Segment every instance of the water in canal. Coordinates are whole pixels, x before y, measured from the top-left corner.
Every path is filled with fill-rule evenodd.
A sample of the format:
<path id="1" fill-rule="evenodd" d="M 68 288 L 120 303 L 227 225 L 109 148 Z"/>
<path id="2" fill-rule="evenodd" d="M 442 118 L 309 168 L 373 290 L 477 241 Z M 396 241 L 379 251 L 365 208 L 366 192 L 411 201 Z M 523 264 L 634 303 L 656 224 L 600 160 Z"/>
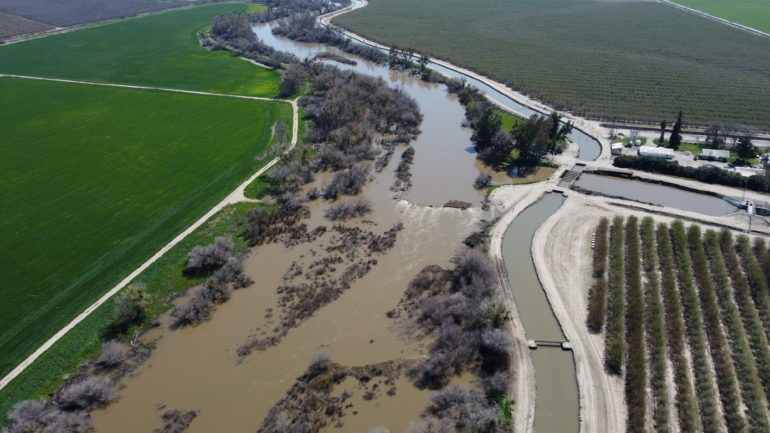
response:
<path id="1" fill-rule="evenodd" d="M 637 201 L 689 211 L 711 216 L 723 216 L 735 212 L 737 209 L 722 199 L 712 196 L 690 192 L 676 188 L 640 181 L 583 173 L 575 185 L 585 189 L 612 196 L 620 196 Z"/>
<path id="2" fill-rule="evenodd" d="M 532 257 L 532 241 L 535 233 L 542 223 L 560 208 L 566 198 L 559 194 L 545 194 L 541 199 L 518 215 L 508 228 L 503 238 L 502 251 L 520 319 L 528 340 L 550 340 L 561 341 L 565 339 L 558 322 L 550 306 L 537 274 Z M 575 372 L 574 359 L 571 352 L 563 351 L 559 348 L 541 347 L 531 352 L 534 366 L 537 392 L 536 401 L 535 430 L 540 433 L 573 433 L 578 431 L 578 393 Z"/>

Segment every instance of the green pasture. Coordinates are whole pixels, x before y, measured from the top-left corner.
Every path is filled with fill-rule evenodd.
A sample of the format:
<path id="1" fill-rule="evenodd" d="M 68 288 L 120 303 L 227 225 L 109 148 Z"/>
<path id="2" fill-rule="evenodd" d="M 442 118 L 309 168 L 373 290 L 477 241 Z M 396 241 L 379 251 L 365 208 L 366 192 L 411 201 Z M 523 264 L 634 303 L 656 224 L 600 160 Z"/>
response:
<path id="1" fill-rule="evenodd" d="M 72 84 L 0 77 L 0 89 L 4 102 L 0 108 L 0 193 L 4 205 L 0 213 L 0 261 L 4 271 L 0 277 L 0 292 L 5 300 L 0 305 L 0 376 L 8 371 L 79 312 L 204 213 L 264 163 L 263 159 L 270 145 L 272 124 L 280 118 L 291 125 L 290 104 L 232 98 Z"/>
<path id="2" fill-rule="evenodd" d="M 277 96 L 279 91 L 280 72 L 258 67 L 223 51 L 211 51 L 199 45 L 196 31 L 210 25 L 216 15 L 227 12 L 245 10 L 245 4 L 222 3 L 170 11 L 106 24 L 0 47 L 0 73 L 39 76 L 203 91 L 271 97 Z"/>
<path id="3" fill-rule="evenodd" d="M 676 0 L 676 3 L 705 12 L 712 15 L 769 33 L 770 33 L 770 3 L 766 0 Z"/>
<path id="4" fill-rule="evenodd" d="M 656 122 L 666 119 L 671 123 L 681 108 L 688 123 L 736 122 L 770 131 L 770 40 L 661 3 L 651 2 L 611 2 L 591 0 L 421 0 L 371 0 L 369 6 L 335 18 L 335 22 L 368 38 L 442 58 L 482 73 L 549 104 L 558 110 L 567 110 L 591 118 L 642 120 Z"/>

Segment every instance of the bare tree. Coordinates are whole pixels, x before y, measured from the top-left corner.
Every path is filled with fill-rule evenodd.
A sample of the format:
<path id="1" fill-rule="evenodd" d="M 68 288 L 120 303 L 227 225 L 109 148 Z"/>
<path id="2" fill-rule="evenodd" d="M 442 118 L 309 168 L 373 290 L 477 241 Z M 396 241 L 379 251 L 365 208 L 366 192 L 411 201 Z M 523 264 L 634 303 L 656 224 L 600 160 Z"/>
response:
<path id="1" fill-rule="evenodd" d="M 104 344 L 100 354 L 96 359 L 95 364 L 106 369 L 111 369 L 117 367 L 125 361 L 127 356 L 120 343 L 113 341 L 109 341 Z"/>
<path id="2" fill-rule="evenodd" d="M 63 389 L 56 397 L 57 402 L 61 408 L 68 411 L 77 410 L 89 410 L 97 408 L 102 408 L 117 398 L 117 395 L 113 388 L 112 384 L 106 380 L 92 377 L 78 383 L 72 384 Z"/>
<path id="3" fill-rule="evenodd" d="M 184 272 L 186 275 L 199 276 L 208 274 L 225 264 L 229 257 L 233 256 L 234 248 L 234 244 L 231 238 L 223 237 L 216 237 L 214 244 L 194 247 L 189 254 L 186 266 Z"/>

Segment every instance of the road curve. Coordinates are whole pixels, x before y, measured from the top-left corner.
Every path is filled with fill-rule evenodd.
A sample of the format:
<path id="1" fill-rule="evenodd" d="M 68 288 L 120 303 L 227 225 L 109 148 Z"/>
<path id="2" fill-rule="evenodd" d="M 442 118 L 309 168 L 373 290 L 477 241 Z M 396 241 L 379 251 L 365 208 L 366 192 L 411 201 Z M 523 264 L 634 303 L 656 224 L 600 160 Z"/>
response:
<path id="1" fill-rule="evenodd" d="M 245 201 L 250 201 L 243 195 L 246 187 L 272 167 L 284 156 L 293 150 L 298 140 L 298 126 L 299 118 L 297 101 L 249 96 L 223 94 L 195 91 L 106 83 L 102 83 L 16 75 L 0 74 L 0 78 L 10 77 L 81 84 L 172 92 L 270 101 L 290 103 L 293 113 L 292 138 L 289 148 L 282 154 L 274 158 L 252 175 L 205 214 L 173 239 L 106 293 L 51 337 L 4 377 L 0 381 L 0 391 L 4 388 L 65 335 L 118 292 L 196 229 L 202 225 L 214 215 L 228 205 Z"/>

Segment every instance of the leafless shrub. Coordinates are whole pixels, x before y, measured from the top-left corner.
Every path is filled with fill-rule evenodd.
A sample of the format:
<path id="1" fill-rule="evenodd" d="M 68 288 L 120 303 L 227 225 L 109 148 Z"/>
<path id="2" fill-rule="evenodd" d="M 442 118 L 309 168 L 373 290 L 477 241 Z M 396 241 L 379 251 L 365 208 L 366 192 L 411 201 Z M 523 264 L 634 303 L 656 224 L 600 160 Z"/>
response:
<path id="1" fill-rule="evenodd" d="M 230 257 L 224 265 L 213 274 L 210 280 L 214 286 L 221 287 L 226 287 L 232 284 L 233 288 L 243 288 L 248 286 L 254 282 L 244 271 L 243 266 L 243 261 L 234 257 Z"/>
<path id="2" fill-rule="evenodd" d="M 491 261 L 480 250 L 463 248 L 457 252 L 451 261 L 455 266 L 453 274 L 458 289 L 471 298 L 475 298 L 488 295 L 489 290 L 492 286 L 495 275 L 495 268 Z"/>
<path id="3" fill-rule="evenodd" d="M 173 408 L 165 411 L 162 415 L 162 419 L 164 422 L 164 426 L 159 429 L 154 429 L 155 433 L 183 433 L 197 416 L 198 411 L 194 410 L 181 411 Z"/>
<path id="4" fill-rule="evenodd" d="M 490 402 L 482 392 L 462 386 L 452 386 L 436 393 L 431 398 L 432 405 L 426 411 L 438 419 L 450 420 L 454 423 L 456 428 L 475 433 L 495 433 L 507 431 L 509 427 L 507 422 L 501 417 L 499 408 L 495 406 L 494 402 Z"/>
<path id="5" fill-rule="evenodd" d="M 332 358 L 331 354 L 323 352 L 317 352 L 311 357 L 310 364 L 306 373 L 310 379 L 311 378 L 316 377 L 324 372 L 328 369 L 332 362 Z"/>
<path id="6" fill-rule="evenodd" d="M 491 184 L 492 176 L 487 173 L 479 173 L 475 180 L 473 185 L 475 189 L 479 189 L 479 190 L 488 188 Z"/>
<path id="7" fill-rule="evenodd" d="M 194 247 L 189 254 L 186 266 L 184 272 L 186 275 L 197 276 L 208 274 L 225 264 L 229 257 L 231 257 L 234 251 L 234 245 L 232 239 L 224 237 L 216 237 L 214 244 Z"/>
<path id="8" fill-rule="evenodd" d="M 457 93 L 465 87 L 466 83 L 464 79 L 456 78 L 453 77 L 446 80 L 445 84 L 447 88 L 450 93 Z"/>
<path id="9" fill-rule="evenodd" d="M 357 195 L 362 191 L 363 185 L 367 182 L 368 176 L 368 166 L 364 167 L 353 167 L 347 170 L 337 172 L 330 183 L 324 190 L 323 196 L 325 199 L 336 200 L 341 195 Z"/>
<path id="10" fill-rule="evenodd" d="M 46 411 L 46 403 L 41 400 L 28 400 L 17 403 L 7 415 L 7 426 L 2 433 L 17 433 L 42 431 L 45 426 L 43 423 L 43 416 Z"/>
<path id="11" fill-rule="evenodd" d="M 62 411 L 54 404 L 41 400 L 28 400 L 17 403 L 8 415 L 7 425 L 1 432 L 6 433 L 85 433 L 93 431 L 93 427 L 90 415 L 86 412 L 81 410 L 71 411 Z"/>
<path id="12" fill-rule="evenodd" d="M 274 211 L 270 211 L 263 208 L 256 208 L 248 212 L 246 229 L 243 236 L 249 240 L 249 246 L 255 246 L 260 245 L 266 242 L 273 242 L 285 236 L 292 238 L 300 237 L 306 233 L 307 229 L 306 225 L 299 222 L 303 219 L 309 217 L 309 210 L 304 206 L 298 206 L 291 203 L 287 203 L 281 208 Z"/>
<path id="13" fill-rule="evenodd" d="M 372 205 L 370 201 L 363 198 L 358 199 L 354 199 L 332 205 L 325 210 L 325 217 L 333 221 L 344 220 L 360 217 L 372 211 Z"/>
<path id="14" fill-rule="evenodd" d="M 412 422 L 409 427 L 409 433 L 456 433 L 457 431 L 453 423 L 445 419 L 438 419 L 428 415 L 422 422 Z"/>
<path id="15" fill-rule="evenodd" d="M 306 197 L 309 201 L 313 201 L 318 199 L 320 196 L 320 192 L 317 187 L 312 187 L 307 193 Z"/>
<path id="16" fill-rule="evenodd" d="M 127 356 L 120 343 L 113 341 L 109 341 L 104 344 L 100 354 L 94 363 L 98 366 L 107 369 L 112 369 L 120 365 L 125 361 Z"/>
<path id="17" fill-rule="evenodd" d="M 507 395 L 509 386 L 510 386 L 512 379 L 509 372 L 506 370 L 500 370 L 489 376 L 482 379 L 482 386 L 488 396 L 495 397 L 503 395 Z"/>
<path id="18" fill-rule="evenodd" d="M 391 431 L 385 427 L 383 426 L 377 426 L 379 427 L 375 427 L 370 430 L 369 433 L 391 433 Z"/>
<path id="19" fill-rule="evenodd" d="M 83 411 L 68 412 L 64 411 L 52 411 L 47 412 L 43 419 L 46 425 L 44 433 L 82 433 L 93 431 L 93 426 L 91 418 L 87 412 Z"/>
<path id="20" fill-rule="evenodd" d="M 209 319 L 215 307 L 214 303 L 208 298 L 204 290 L 200 289 L 195 296 L 189 301 L 173 310 L 173 314 L 176 319 L 171 327 L 178 328 L 190 325 L 196 325 L 204 321 Z"/>
<path id="21" fill-rule="evenodd" d="M 81 410 L 89 410 L 97 408 L 103 408 L 118 397 L 111 383 L 105 380 L 91 377 L 81 382 L 70 385 L 65 388 L 56 396 L 56 400 L 60 407 L 66 411 Z"/>

